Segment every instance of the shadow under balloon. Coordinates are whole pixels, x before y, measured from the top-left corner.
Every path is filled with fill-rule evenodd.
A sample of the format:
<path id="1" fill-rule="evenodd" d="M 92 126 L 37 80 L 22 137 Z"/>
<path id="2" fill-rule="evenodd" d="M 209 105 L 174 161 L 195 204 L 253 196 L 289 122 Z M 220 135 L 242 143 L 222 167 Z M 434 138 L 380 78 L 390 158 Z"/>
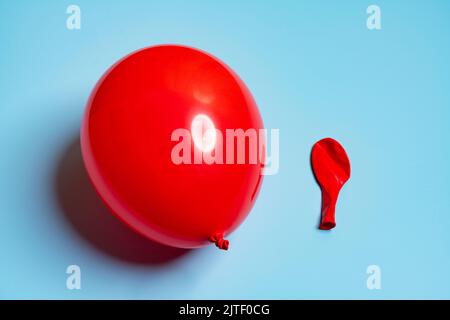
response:
<path id="1" fill-rule="evenodd" d="M 175 248 L 162 245 L 147 239 L 132 230 L 114 216 L 98 197 L 87 175 L 82 158 L 79 138 L 75 138 L 64 152 L 58 163 L 55 178 L 55 190 L 57 199 L 67 220 L 76 231 L 93 246 L 105 253 L 118 259 L 138 264 L 161 265 L 167 264 L 186 255 L 193 250 Z"/>

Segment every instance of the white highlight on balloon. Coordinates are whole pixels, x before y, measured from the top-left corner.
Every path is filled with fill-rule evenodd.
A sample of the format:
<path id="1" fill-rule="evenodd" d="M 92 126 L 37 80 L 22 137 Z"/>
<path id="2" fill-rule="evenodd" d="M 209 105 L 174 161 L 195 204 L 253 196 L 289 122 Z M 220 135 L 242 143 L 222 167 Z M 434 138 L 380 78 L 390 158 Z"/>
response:
<path id="1" fill-rule="evenodd" d="M 216 136 L 216 130 L 213 122 L 207 115 L 203 114 L 198 114 L 193 118 L 191 126 L 191 133 L 194 144 L 200 151 L 205 152 L 209 152 L 213 150 L 215 146 L 217 137 Z"/>

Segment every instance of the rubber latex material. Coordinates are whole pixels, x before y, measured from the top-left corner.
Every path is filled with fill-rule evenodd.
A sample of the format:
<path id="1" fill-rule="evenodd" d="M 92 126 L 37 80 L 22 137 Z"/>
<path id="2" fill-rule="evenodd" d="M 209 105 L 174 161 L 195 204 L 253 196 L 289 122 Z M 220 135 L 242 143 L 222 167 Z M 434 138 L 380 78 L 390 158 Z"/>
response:
<path id="1" fill-rule="evenodd" d="M 257 158 L 257 163 L 236 164 L 174 164 L 171 158 L 171 150 L 180 141 L 171 141 L 171 135 L 176 128 L 190 129 L 194 117 L 200 114 L 209 117 L 216 128 L 225 135 L 225 129 L 264 129 L 259 111 L 249 90 L 236 74 L 224 63 L 207 53 L 183 46 L 166 45 L 143 49 L 124 58 L 111 68 L 98 83 L 91 96 L 84 115 L 81 133 L 82 154 L 89 176 L 102 199 L 116 215 L 132 228 L 149 238 L 167 245 L 185 248 L 197 248 L 213 242 L 221 249 L 228 249 L 228 241 L 223 239 L 243 221 L 253 206 L 262 182 L 261 176 L 264 159 Z"/>
<path id="2" fill-rule="evenodd" d="M 332 229 L 336 226 L 335 215 L 335 209 L 340 190 L 350 177 L 350 161 L 344 149 L 336 140 L 330 138 L 326 138 L 319 141 L 312 147 L 311 161 L 314 174 L 322 190 L 322 202 L 321 221 L 319 228 L 323 230 L 328 230 Z"/>

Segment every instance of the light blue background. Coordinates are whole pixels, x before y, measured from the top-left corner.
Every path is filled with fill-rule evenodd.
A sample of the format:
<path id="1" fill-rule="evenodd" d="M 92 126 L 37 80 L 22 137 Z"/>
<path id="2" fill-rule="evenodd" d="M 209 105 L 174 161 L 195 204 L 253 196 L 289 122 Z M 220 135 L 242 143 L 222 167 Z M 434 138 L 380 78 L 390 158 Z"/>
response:
<path id="1" fill-rule="evenodd" d="M 366 8 L 372 1 L 99 1 L 76 0 L 82 11 L 82 30 L 73 32 L 66 29 L 66 1 L 12 1 L 0 0 L 0 298 L 135 298 L 140 299 L 199 298 L 363 298 L 450 298 L 450 191 L 447 183 L 450 178 L 449 128 L 450 114 L 450 1 L 375 1 L 382 9 L 382 31 L 369 31 L 366 27 Z M 104 71 L 119 58 L 139 48 L 160 43 L 186 44 L 209 51 L 230 65 L 243 79 L 254 94 L 267 127 L 281 129 L 281 167 L 278 175 L 266 177 L 257 203 L 246 221 L 231 237 L 231 251 L 223 252 L 213 247 L 187 252 L 162 249 L 138 237 L 109 216 L 94 195 L 82 170 L 77 139 L 82 113 L 90 91 Z M 337 210 L 337 228 L 329 233 L 317 230 L 321 195 L 309 167 L 310 149 L 314 142 L 326 136 L 337 138 L 348 151 L 352 165 L 352 177 L 342 191 Z M 82 271 L 82 290 L 73 292 L 66 289 L 66 266 L 78 264 Z M 366 286 L 366 268 L 374 263 L 382 269 L 382 290 L 369 291 Z"/>

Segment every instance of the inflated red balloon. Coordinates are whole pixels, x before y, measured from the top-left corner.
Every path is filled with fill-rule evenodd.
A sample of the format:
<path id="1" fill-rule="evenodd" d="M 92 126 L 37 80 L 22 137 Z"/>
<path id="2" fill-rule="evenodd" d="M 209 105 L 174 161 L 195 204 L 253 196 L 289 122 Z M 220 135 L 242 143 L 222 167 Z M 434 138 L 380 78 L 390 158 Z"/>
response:
<path id="1" fill-rule="evenodd" d="M 179 141 L 172 141 L 174 130 L 183 128 L 192 134 L 192 152 L 181 156 L 192 156 L 200 148 L 202 154 L 212 154 L 213 147 L 220 142 L 213 129 L 226 133 L 226 129 L 263 129 L 263 124 L 257 107 L 247 87 L 227 65 L 207 53 L 191 48 L 172 45 L 164 45 L 144 49 L 129 55 L 114 65 L 101 79 L 92 93 L 85 112 L 81 132 L 81 141 L 83 157 L 89 175 L 100 196 L 113 212 L 128 225 L 146 237 L 167 245 L 186 248 L 201 247 L 212 241 L 221 249 L 228 249 L 228 241 L 223 239 L 242 222 L 252 207 L 257 196 L 262 180 L 263 157 L 259 157 L 255 163 L 212 164 L 202 163 L 182 164 L 172 161 L 172 152 Z"/>
<path id="2" fill-rule="evenodd" d="M 316 178 L 322 190 L 322 213 L 321 222 L 319 228 L 323 230 L 330 230 L 336 226 L 335 217 L 335 208 L 339 193 L 343 185 L 347 182 L 350 177 L 350 161 L 344 149 L 336 140 L 330 138 L 326 138 L 319 141 L 313 146 L 311 158 L 312 162 L 312 167 Z"/>

